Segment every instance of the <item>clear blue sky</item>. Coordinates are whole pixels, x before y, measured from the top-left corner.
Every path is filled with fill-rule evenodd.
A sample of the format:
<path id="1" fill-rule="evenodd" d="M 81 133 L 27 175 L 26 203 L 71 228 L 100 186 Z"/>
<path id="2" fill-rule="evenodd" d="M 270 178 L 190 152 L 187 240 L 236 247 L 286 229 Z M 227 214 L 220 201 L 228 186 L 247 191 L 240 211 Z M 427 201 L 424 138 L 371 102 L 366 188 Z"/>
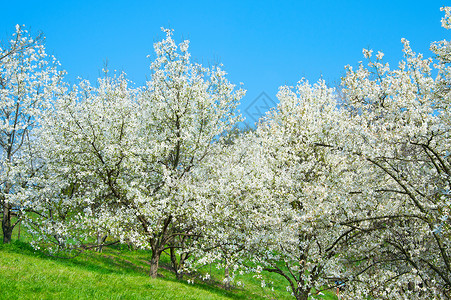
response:
<path id="1" fill-rule="evenodd" d="M 430 55 L 428 48 L 431 41 L 451 38 L 450 33 L 440 27 L 441 12 L 440 7 L 446 5 L 446 1 L 433 0 L 349 1 L 221 1 L 101 1 L 97 0 L 85 1 L 10 1 L 2 0 L 0 7 L 0 40 L 4 41 L 10 38 L 16 24 L 24 24 L 33 32 L 41 31 L 45 34 L 47 51 L 57 57 L 68 72 L 68 79 L 74 81 L 77 76 L 93 80 L 98 77 L 104 62 L 107 58 L 111 69 L 125 71 L 131 80 L 142 85 L 149 74 L 149 60 L 146 56 L 153 53 L 153 43 L 163 37 L 160 27 L 169 27 L 175 30 L 175 39 L 189 39 L 192 58 L 206 65 L 222 62 L 230 80 L 235 84 L 243 83 L 248 92 L 242 102 L 241 110 L 256 113 L 255 107 L 266 105 L 261 97 L 254 106 L 254 110 L 246 110 L 263 91 L 275 102 L 278 87 L 285 84 L 294 85 L 303 77 L 315 82 L 321 76 L 333 86 L 338 82 L 346 64 L 356 65 L 362 58 L 362 48 L 370 48 L 383 51 L 388 62 L 393 64 L 402 58 L 400 38 L 404 37 L 410 40 L 415 51 Z M 252 116 L 248 115 L 249 123 L 253 123 Z"/>

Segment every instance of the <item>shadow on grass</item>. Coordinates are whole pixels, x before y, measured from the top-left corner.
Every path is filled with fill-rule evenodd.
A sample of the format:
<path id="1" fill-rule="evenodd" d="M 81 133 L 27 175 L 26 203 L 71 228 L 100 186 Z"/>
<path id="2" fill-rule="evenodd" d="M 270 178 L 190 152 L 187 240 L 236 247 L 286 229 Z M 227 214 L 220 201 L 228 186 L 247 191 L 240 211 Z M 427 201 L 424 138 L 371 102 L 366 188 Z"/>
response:
<path id="1" fill-rule="evenodd" d="M 148 278 L 150 251 L 138 250 L 132 251 L 125 245 L 116 245 L 113 247 L 105 247 L 103 252 L 87 251 L 74 258 L 61 258 L 47 255 L 43 252 L 35 250 L 30 244 L 22 241 L 15 240 L 9 244 L 4 244 L 0 243 L 0 251 L 10 252 L 55 262 L 63 266 L 78 268 L 88 271 L 103 274 L 117 274 L 131 276 L 140 276 L 144 278 Z M 217 295 L 234 299 L 249 299 L 248 295 L 244 295 L 245 292 L 240 290 L 226 290 L 220 287 L 222 283 L 215 281 L 207 283 L 197 283 L 193 286 L 185 281 L 176 280 L 174 272 L 170 271 L 170 266 L 167 260 L 163 258 L 160 263 L 159 276 L 158 280 L 180 284 L 204 290 Z"/>

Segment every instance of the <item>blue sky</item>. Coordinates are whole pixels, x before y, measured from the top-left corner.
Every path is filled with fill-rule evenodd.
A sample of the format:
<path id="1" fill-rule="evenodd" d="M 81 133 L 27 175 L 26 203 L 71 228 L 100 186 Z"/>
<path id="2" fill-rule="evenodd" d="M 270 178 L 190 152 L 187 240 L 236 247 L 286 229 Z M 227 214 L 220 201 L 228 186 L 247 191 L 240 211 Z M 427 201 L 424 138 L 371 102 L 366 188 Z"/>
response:
<path id="1" fill-rule="evenodd" d="M 125 71 L 130 79 L 138 84 L 143 84 L 149 74 L 149 60 L 146 56 L 153 53 L 153 43 L 164 37 L 159 27 L 169 27 L 175 30 L 175 38 L 180 41 L 184 39 L 190 39 L 190 51 L 194 60 L 207 65 L 222 62 L 230 80 L 238 85 L 241 81 L 248 91 L 240 107 L 247 117 L 249 123 L 253 123 L 256 114 L 262 113 L 268 104 L 275 102 L 278 88 L 282 85 L 294 85 L 303 77 L 314 82 L 322 76 L 331 86 L 337 85 L 346 65 L 356 65 L 362 58 L 362 47 L 383 51 L 387 61 L 393 65 L 402 58 L 400 38 L 409 39 L 414 50 L 430 56 L 429 45 L 431 41 L 449 39 L 450 33 L 440 27 L 441 12 L 440 7 L 448 3 L 439 0 L 415 1 L 394 0 L 390 1 L 244 1 L 107 1 L 23 1 L 2 1 L 0 13 L 0 40 L 4 41 L 10 38 L 16 24 L 24 24 L 33 32 L 42 31 L 46 37 L 46 47 L 48 52 L 56 56 L 68 74 L 68 80 L 74 81 L 77 76 L 93 80 L 98 77 L 106 59 L 110 68 Z"/>

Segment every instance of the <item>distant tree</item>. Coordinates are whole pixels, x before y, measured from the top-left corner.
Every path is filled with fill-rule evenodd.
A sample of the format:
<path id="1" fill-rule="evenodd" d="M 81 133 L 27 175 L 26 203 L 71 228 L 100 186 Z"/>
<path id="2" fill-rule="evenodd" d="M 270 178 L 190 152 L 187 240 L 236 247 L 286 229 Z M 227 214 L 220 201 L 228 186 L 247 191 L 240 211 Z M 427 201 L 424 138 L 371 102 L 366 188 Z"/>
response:
<path id="1" fill-rule="evenodd" d="M 227 132 L 223 133 L 223 138 L 221 142 L 226 145 L 230 145 L 234 144 L 236 140 L 242 136 L 247 134 L 247 133 L 255 131 L 255 128 L 250 127 L 245 124 L 244 123 L 241 127 L 241 123 Z"/>
<path id="2" fill-rule="evenodd" d="M 122 233 L 125 229 L 118 220 L 127 217 L 123 214 L 106 217 L 111 206 L 118 207 L 125 205 L 132 176 L 130 152 L 136 139 L 136 120 L 135 115 L 138 110 L 136 104 L 137 91 L 129 87 L 129 83 L 124 75 L 99 78 L 96 87 L 84 80 L 73 86 L 70 91 L 53 100 L 52 107 L 42 114 L 39 131 L 40 139 L 39 149 L 40 157 L 45 164 L 38 176 L 34 187 L 36 200 L 32 206 L 35 216 L 26 222 L 34 236 L 33 244 L 37 247 L 42 247 L 53 252 L 61 250 L 76 251 L 90 246 L 95 247 L 100 245 L 92 245 L 94 236 L 102 243 L 99 235 L 122 236 L 115 229 Z M 111 223 L 118 224 L 113 227 Z M 123 237 L 124 242 L 129 241 Z"/>

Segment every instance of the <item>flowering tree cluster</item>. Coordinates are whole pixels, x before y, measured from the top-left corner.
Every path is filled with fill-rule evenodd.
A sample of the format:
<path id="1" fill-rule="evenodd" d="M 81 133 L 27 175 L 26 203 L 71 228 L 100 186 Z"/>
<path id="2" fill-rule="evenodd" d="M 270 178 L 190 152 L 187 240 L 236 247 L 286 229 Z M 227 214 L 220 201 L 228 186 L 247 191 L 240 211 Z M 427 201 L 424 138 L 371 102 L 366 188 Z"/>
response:
<path id="1" fill-rule="evenodd" d="M 348 65 L 340 96 L 322 80 L 312 84 L 303 79 L 294 87 L 281 86 L 278 94 L 279 105 L 261 119 L 255 130 L 235 135 L 233 128 L 241 120 L 236 107 L 245 92 L 229 83 L 221 67 L 206 68 L 191 61 L 187 40 L 176 45 L 171 30 L 164 30 L 166 38 L 155 44 L 155 56 L 150 65 L 151 77 L 144 87 L 135 87 L 124 74 L 111 76 L 107 73 L 94 85 L 83 79 L 72 87 L 62 83 L 55 59 L 47 57 L 41 42 L 32 39 L 19 26 L 8 50 L 0 49 L 1 153 L 0 183 L 3 241 L 9 243 L 14 225 L 12 211 L 28 226 L 34 245 L 51 251 L 74 250 L 118 241 L 151 250 L 150 276 L 156 277 L 161 253 L 167 252 L 179 280 L 186 271 L 211 262 L 220 262 L 224 268 L 226 286 L 230 286 L 238 272 L 254 272 L 266 287 L 264 272 L 277 273 L 286 280 L 288 291 L 297 299 L 306 299 L 322 290 L 346 286 L 342 294 L 353 299 L 449 299 L 451 295 L 450 221 L 451 189 L 450 42 L 444 41 L 431 43 L 435 58 L 425 58 L 411 49 L 408 41 L 402 39 L 404 58 L 395 69 L 384 63 L 381 51 L 374 57 L 371 50 L 363 50 L 367 63 L 354 68 Z M 451 8 L 444 8 L 443 27 L 451 28 Z"/>
<path id="2" fill-rule="evenodd" d="M 402 39 L 405 59 L 393 70 L 383 60 L 383 53 L 379 52 L 374 59 L 370 50 L 363 50 L 368 65 L 361 64 L 356 70 L 349 66 L 343 80 L 343 90 L 341 99 L 321 81 L 314 85 L 301 81 L 296 88 L 281 87 L 278 97 L 280 104 L 259 123 L 256 132 L 249 135 L 252 143 L 243 139 L 235 155 L 246 157 L 236 162 L 235 170 L 222 172 L 234 167 L 229 158 L 217 176 L 226 182 L 215 197 L 232 204 L 231 198 L 241 200 L 229 209 L 236 209 L 231 215 L 241 220 L 226 225 L 227 231 L 223 239 L 242 253 L 236 263 L 246 265 L 244 257 L 253 262 L 253 266 L 248 263 L 248 269 L 278 273 L 290 283 L 288 288 L 297 299 L 307 299 L 312 292 L 346 284 L 345 294 L 352 298 L 401 299 L 447 299 L 451 296 L 449 250 L 449 188 L 450 152 L 449 129 L 449 43 L 445 41 L 432 43 L 431 49 L 436 55 L 435 60 L 413 52 L 408 41 Z M 445 8 L 444 27 L 449 28 L 450 9 Z M 243 165 L 246 170 L 245 176 L 240 169 Z M 226 174 L 242 174 L 237 178 Z M 215 234 L 221 224 L 215 224 Z M 241 213 L 247 222 L 242 224 Z M 240 188 L 231 190 L 231 184 Z"/>

